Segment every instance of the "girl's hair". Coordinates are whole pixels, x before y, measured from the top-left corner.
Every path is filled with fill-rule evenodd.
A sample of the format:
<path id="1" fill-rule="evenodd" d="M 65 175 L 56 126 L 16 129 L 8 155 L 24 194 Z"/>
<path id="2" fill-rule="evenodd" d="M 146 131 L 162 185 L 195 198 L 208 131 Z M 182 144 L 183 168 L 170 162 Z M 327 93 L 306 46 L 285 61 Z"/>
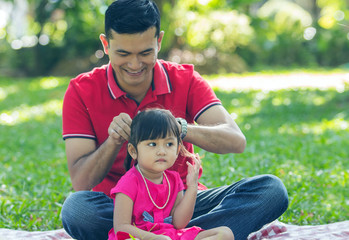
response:
<path id="1" fill-rule="evenodd" d="M 136 149 L 139 142 L 146 140 L 152 140 L 160 138 L 164 138 L 169 135 L 174 135 L 177 139 L 178 145 L 183 144 L 181 139 L 177 121 L 170 111 L 162 109 L 148 109 L 137 114 L 132 121 L 131 128 L 129 143 L 133 145 Z M 132 158 L 128 152 L 124 164 L 125 170 L 129 170 L 131 166 Z M 181 154 L 184 150 L 184 154 L 189 153 L 184 147 L 181 147 Z"/>

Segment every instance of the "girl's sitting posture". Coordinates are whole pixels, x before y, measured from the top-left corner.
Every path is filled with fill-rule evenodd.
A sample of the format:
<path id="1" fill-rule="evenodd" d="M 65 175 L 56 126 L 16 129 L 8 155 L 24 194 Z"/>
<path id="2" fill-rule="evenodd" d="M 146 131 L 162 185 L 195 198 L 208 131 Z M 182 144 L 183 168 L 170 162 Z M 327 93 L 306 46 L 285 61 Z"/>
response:
<path id="1" fill-rule="evenodd" d="M 194 156 L 195 165 L 188 163 L 187 187 L 184 194 L 184 186 L 178 172 L 168 170 L 175 162 L 179 153 L 184 154 L 189 154 L 182 145 L 180 134 L 179 125 L 173 115 L 167 110 L 154 109 L 141 112 L 132 120 L 131 133 L 128 145 L 128 157 L 125 161 L 126 170 L 130 166 L 133 158 L 135 165 L 125 174 L 111 191 L 111 195 L 114 199 L 114 228 L 109 231 L 109 239 L 117 239 L 116 232 L 126 232 L 139 239 L 150 240 L 197 240 L 201 239 L 230 240 L 235 239 L 232 231 L 227 227 L 218 227 L 213 229 L 205 230 L 198 227 L 185 228 L 192 217 L 197 194 L 198 176 L 201 163 L 198 155 Z"/>

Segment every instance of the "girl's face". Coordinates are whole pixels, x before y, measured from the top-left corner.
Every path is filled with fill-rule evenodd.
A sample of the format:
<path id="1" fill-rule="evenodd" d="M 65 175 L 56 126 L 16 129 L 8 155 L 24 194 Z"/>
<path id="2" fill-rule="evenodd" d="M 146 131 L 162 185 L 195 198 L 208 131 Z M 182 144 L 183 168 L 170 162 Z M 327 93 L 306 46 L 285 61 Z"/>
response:
<path id="1" fill-rule="evenodd" d="M 132 144 L 128 144 L 128 150 L 130 154 L 133 159 L 137 159 L 139 167 L 144 175 L 149 178 L 156 175 L 173 166 L 178 156 L 179 152 L 179 148 L 178 144 L 177 139 L 174 135 L 168 135 L 164 138 L 160 138 L 152 140 L 145 140 L 138 143 L 136 150 Z"/>

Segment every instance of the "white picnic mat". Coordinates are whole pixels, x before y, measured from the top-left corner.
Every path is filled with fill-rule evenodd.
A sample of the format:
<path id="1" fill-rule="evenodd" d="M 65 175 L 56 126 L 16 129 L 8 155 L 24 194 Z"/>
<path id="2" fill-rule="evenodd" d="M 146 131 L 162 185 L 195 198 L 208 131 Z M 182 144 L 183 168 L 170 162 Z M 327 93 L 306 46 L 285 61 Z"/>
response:
<path id="1" fill-rule="evenodd" d="M 285 240 L 349 240 L 349 221 L 340 222 L 323 225 L 314 225 L 300 226 L 282 223 L 278 221 L 274 221 L 256 232 L 250 234 L 247 240 L 263 240 L 261 239 Z M 62 229 L 47 231 L 27 231 L 8 229 L 0 228 L 0 240 L 66 240 L 73 239 Z"/>

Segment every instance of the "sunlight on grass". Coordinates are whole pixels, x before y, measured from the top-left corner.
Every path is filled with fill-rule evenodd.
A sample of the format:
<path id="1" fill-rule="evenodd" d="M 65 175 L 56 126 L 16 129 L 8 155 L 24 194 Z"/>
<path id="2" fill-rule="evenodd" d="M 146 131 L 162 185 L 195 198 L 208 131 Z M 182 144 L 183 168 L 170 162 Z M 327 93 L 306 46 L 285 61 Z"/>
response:
<path id="1" fill-rule="evenodd" d="M 243 99 L 232 97 L 234 96 L 229 96 L 230 100 L 230 106 L 226 107 L 236 116 L 241 115 L 252 115 L 257 113 L 260 111 L 263 100 L 269 98 L 269 91 L 264 90 L 264 91 L 257 92 L 253 94 L 251 94 L 251 91 L 243 90 L 238 90 L 240 91 L 236 91 L 236 93 L 249 95 L 249 94 L 253 95 L 253 97 L 251 97 L 251 102 L 248 103 L 250 104 L 246 104 L 243 100 Z M 237 117 L 233 118 L 237 120 Z M 229 92 L 226 93 L 229 94 Z"/>
<path id="2" fill-rule="evenodd" d="M 294 134 L 296 135 L 300 133 L 307 134 L 312 133 L 316 135 L 319 135 L 324 133 L 325 131 L 330 130 L 349 130 L 349 121 L 347 121 L 342 118 L 335 118 L 331 120 L 326 119 L 322 119 L 320 122 L 304 123 L 298 124 L 297 126 L 293 126 L 289 124 L 285 124 L 278 128 L 278 133 L 283 134 L 287 133 L 288 134 Z"/>
<path id="3" fill-rule="evenodd" d="M 44 119 L 47 115 L 52 114 L 54 114 L 58 116 L 61 116 L 62 103 L 62 100 L 58 100 L 54 99 L 56 100 L 52 100 L 45 103 L 34 106 L 30 106 L 30 107 L 25 104 L 22 105 L 10 111 L 5 111 L 1 113 L 0 114 L 0 124 L 4 125 L 8 125 L 12 126 L 21 123 L 34 119 Z"/>
<path id="4" fill-rule="evenodd" d="M 51 89 L 56 87 L 60 84 L 59 79 L 52 77 L 48 77 L 50 78 L 44 78 L 40 80 L 39 84 L 40 88 L 45 89 Z"/>
<path id="5" fill-rule="evenodd" d="M 311 95 L 304 99 L 304 102 L 308 104 L 312 104 L 315 106 L 319 106 L 324 104 L 328 101 L 330 100 L 325 97 L 329 97 L 328 95 L 326 96 L 317 96 Z M 278 106 L 282 105 L 287 106 L 291 104 L 292 103 L 292 99 L 289 98 L 282 95 L 281 95 L 272 99 L 272 105 L 274 106 Z M 338 89 L 335 90 L 339 93 L 340 93 L 343 91 L 338 91 Z M 297 91 L 299 90 L 294 90 Z M 299 91 L 301 91 L 300 89 Z"/>
<path id="6" fill-rule="evenodd" d="M 18 92 L 18 87 L 14 85 L 11 85 L 7 87 L 0 87 L 0 101 L 4 100 L 9 94 L 13 94 L 17 92 Z"/>
<path id="7" fill-rule="evenodd" d="M 0 88 L 0 101 L 5 99 L 7 96 L 7 92 L 2 88 Z"/>

